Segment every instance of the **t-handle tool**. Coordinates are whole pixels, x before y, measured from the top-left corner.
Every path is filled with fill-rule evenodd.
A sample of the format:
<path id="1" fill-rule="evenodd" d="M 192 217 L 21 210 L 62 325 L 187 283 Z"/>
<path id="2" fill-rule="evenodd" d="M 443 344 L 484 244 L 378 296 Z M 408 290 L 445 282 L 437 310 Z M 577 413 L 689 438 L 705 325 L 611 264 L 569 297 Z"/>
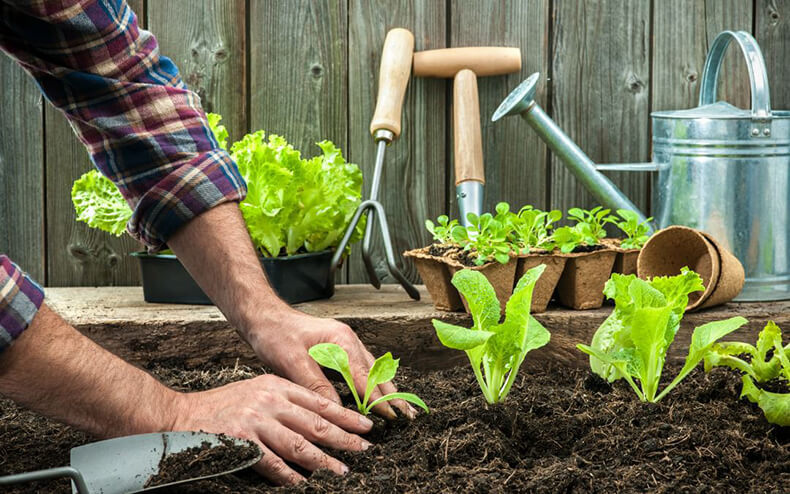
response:
<path id="1" fill-rule="evenodd" d="M 505 47 L 459 47 L 422 51 L 414 54 L 414 75 L 418 77 L 426 77 L 453 78 L 453 122 L 456 193 L 461 223 L 468 227 L 467 213 L 471 213 L 482 214 L 484 185 L 485 184 L 477 78 L 484 76 L 502 75 L 519 71 L 521 67 L 521 54 L 519 48 Z"/>
<path id="2" fill-rule="evenodd" d="M 420 296 L 417 290 L 406 278 L 397 266 L 384 209 L 378 198 L 385 151 L 386 147 L 400 135 L 402 106 L 406 88 L 410 76 L 414 46 L 414 38 L 411 32 L 402 28 L 396 28 L 389 31 L 386 36 L 383 49 L 379 75 L 379 85 L 376 108 L 370 127 L 370 131 L 377 145 L 377 151 L 371 188 L 370 197 L 360 204 L 332 258 L 329 276 L 333 278 L 352 235 L 363 214 L 367 212 L 367 222 L 362 243 L 362 256 L 371 284 L 378 289 L 381 285 L 370 256 L 371 242 L 374 223 L 378 220 L 384 245 L 389 271 L 400 283 L 412 299 L 419 300 Z"/>

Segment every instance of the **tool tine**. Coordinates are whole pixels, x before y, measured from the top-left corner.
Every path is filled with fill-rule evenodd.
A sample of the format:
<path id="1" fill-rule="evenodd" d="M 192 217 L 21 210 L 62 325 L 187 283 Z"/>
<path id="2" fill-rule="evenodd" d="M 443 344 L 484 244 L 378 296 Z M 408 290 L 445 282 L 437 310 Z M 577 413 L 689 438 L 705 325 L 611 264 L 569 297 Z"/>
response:
<path id="1" fill-rule="evenodd" d="M 380 289 L 381 283 L 375 269 L 371 255 L 371 243 L 373 232 L 373 227 L 376 220 L 375 206 L 371 204 L 368 208 L 367 222 L 362 242 L 362 256 L 369 280 L 376 289 Z"/>
<path id="2" fill-rule="evenodd" d="M 406 278 L 396 264 L 394 252 L 390 236 L 385 212 L 382 205 L 376 201 L 371 201 L 374 209 L 377 213 L 386 255 L 388 267 L 390 272 L 398 281 L 411 298 L 415 300 L 420 300 L 420 296 L 419 292 Z"/>

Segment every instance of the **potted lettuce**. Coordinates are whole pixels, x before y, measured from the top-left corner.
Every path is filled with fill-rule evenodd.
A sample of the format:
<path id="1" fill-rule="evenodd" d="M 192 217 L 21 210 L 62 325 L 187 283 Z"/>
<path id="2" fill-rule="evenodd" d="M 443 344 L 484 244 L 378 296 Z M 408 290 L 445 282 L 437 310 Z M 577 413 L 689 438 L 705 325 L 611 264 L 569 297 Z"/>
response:
<path id="1" fill-rule="evenodd" d="M 331 258 L 361 200 L 362 174 L 358 166 L 345 161 L 339 148 L 329 141 L 317 143 L 322 153 L 307 160 L 283 138 L 276 135 L 265 136 L 262 130 L 247 135 L 231 146 L 231 153 L 247 183 L 248 195 L 240 205 L 247 227 L 270 283 L 283 299 L 292 303 L 331 297 L 334 291 L 334 281 L 329 275 Z M 132 212 L 112 182 L 94 170 L 85 174 L 73 184 L 72 197 L 78 220 L 117 236 L 122 235 Z M 154 254 L 140 252 L 132 254 L 140 259 L 145 300 L 151 302 L 188 303 L 212 303 L 169 250 Z M 225 149 L 228 135 L 217 114 L 208 114 L 210 125 L 221 146 Z M 364 231 L 364 223 L 360 222 L 351 241 L 359 241 Z"/>

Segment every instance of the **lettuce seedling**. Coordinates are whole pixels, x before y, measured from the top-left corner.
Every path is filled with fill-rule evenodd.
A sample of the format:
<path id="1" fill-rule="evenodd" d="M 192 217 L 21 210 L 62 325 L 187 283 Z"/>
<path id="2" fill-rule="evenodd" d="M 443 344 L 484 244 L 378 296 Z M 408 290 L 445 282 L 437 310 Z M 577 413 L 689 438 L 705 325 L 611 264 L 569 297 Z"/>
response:
<path id="1" fill-rule="evenodd" d="M 739 328 L 747 322 L 743 317 L 737 317 L 708 323 L 694 329 L 688 354 L 684 366 L 672 382 L 658 394 L 658 389 L 668 349 L 673 342 L 680 325 L 690 293 L 704 290 L 699 274 L 684 268 L 680 275 L 671 277 L 656 277 L 649 281 L 642 280 L 633 275 L 614 274 L 605 286 L 604 294 L 615 301 L 615 309 L 595 333 L 590 346 L 580 344 L 576 347 L 590 356 L 591 370 L 609 381 L 624 378 L 642 401 L 655 402 L 660 400 L 689 374 L 704 358 L 719 339 Z"/>
<path id="2" fill-rule="evenodd" d="M 560 210 L 544 211 L 526 204 L 511 220 L 512 229 L 511 236 L 511 242 L 514 246 L 514 250 L 521 254 L 525 254 L 529 253 L 531 248 L 537 248 L 550 251 L 554 249 L 555 243 L 551 233 L 554 224 L 562 218 L 562 214 Z"/>
<path id="3" fill-rule="evenodd" d="M 333 343 L 320 343 L 310 348 L 308 354 L 320 365 L 336 371 L 340 373 L 349 387 L 354 398 L 359 412 L 365 415 L 369 414 L 373 407 L 384 402 L 396 399 L 402 399 L 417 405 L 429 413 L 427 405 L 415 394 L 402 392 L 391 393 L 369 402 L 372 393 L 376 386 L 390 381 L 395 377 L 399 364 L 399 359 L 393 359 L 390 351 L 376 359 L 368 374 L 364 398 L 361 401 L 354 384 L 347 353 L 341 346 Z"/>
<path id="4" fill-rule="evenodd" d="M 452 230 L 458 226 L 458 220 L 449 220 L 448 216 L 444 215 L 437 216 L 436 224 L 430 220 L 425 220 L 425 227 L 431 234 L 436 243 L 443 244 L 448 244 L 453 243 Z"/>
<path id="5" fill-rule="evenodd" d="M 641 249 L 644 244 L 649 238 L 649 232 L 650 228 L 648 223 L 654 219 L 651 217 L 640 223 L 638 215 L 632 211 L 618 208 L 617 213 L 623 221 L 615 221 L 617 227 L 628 237 L 621 242 L 621 247 L 625 249 Z"/>
<path id="6" fill-rule="evenodd" d="M 511 229 L 510 221 L 501 221 L 504 216 L 504 207 L 508 207 L 506 203 L 497 204 L 499 220 L 489 213 L 485 213 L 479 216 L 473 213 L 468 213 L 467 218 L 470 224 L 465 228 L 459 226 L 452 230 L 453 240 L 468 251 L 476 252 L 475 264 L 482 265 L 492 260 L 505 264 L 510 260 L 511 245 L 508 239 Z"/>
<path id="7" fill-rule="evenodd" d="M 500 304 L 491 283 L 478 271 L 466 269 L 458 271 L 451 281 L 467 301 L 473 320 L 473 327 L 466 328 L 446 323 L 436 319 L 432 321 L 438 337 L 442 344 L 450 348 L 465 351 L 468 356 L 476 378 L 487 402 L 493 404 L 503 401 L 509 393 L 520 367 L 529 351 L 547 345 L 551 334 L 529 314 L 534 286 L 545 269 L 542 264 L 527 271 L 518 282 L 506 305 L 505 318 L 500 324 Z"/>
<path id="8" fill-rule="evenodd" d="M 588 245 L 596 245 L 597 241 L 594 237 L 586 236 L 576 227 L 564 226 L 554 230 L 552 237 L 555 246 L 560 249 L 561 252 L 566 254 L 572 252 L 579 246 L 587 244 L 587 240 L 588 240 L 594 243 Z"/>
<path id="9" fill-rule="evenodd" d="M 781 329 L 770 320 L 758 336 L 756 345 L 740 342 L 727 342 L 716 344 L 705 358 L 705 369 L 708 373 L 713 366 L 725 366 L 743 372 L 741 398 L 746 398 L 760 407 L 769 422 L 783 426 L 790 426 L 790 393 L 781 393 L 769 392 L 758 388 L 755 383 L 765 383 L 778 378 L 790 389 L 790 344 L 783 346 Z M 749 357 L 749 361 L 745 361 L 742 357 Z"/>
<path id="10" fill-rule="evenodd" d="M 603 209 L 600 205 L 590 210 L 586 210 L 579 208 L 571 208 L 568 212 L 568 219 L 572 220 L 576 222 L 575 228 L 584 236 L 590 237 L 590 239 L 585 239 L 585 242 L 590 245 L 597 245 L 601 239 L 606 238 L 606 233 L 604 226 L 608 223 L 616 223 L 616 217 L 610 214 L 611 209 Z"/>

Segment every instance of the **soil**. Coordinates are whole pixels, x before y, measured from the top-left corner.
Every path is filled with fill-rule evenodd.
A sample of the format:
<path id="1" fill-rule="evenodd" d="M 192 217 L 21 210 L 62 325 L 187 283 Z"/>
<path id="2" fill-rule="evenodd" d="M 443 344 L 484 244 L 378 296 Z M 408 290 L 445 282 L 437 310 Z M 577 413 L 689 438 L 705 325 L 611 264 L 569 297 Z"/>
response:
<path id="1" fill-rule="evenodd" d="M 585 253 L 594 252 L 606 248 L 606 245 L 580 245 L 573 249 L 572 253 Z"/>
<path id="2" fill-rule="evenodd" d="M 441 257 L 445 256 L 449 252 L 454 250 L 458 250 L 457 246 L 442 244 L 434 244 L 429 247 L 428 254 L 435 257 Z"/>
<path id="3" fill-rule="evenodd" d="M 547 368 L 531 373 L 522 371 L 504 405 L 487 406 L 470 369 L 465 367 L 432 373 L 416 373 L 407 368 L 400 369 L 397 381 L 403 390 L 418 393 L 432 409 L 414 420 L 379 421 L 367 437 L 375 446 L 365 453 L 332 453 L 351 467 L 351 473 L 342 478 L 327 472 L 314 472 L 306 484 L 296 487 L 274 489 L 250 470 L 171 488 L 166 493 L 232 493 L 239 492 L 314 493 L 343 492 L 378 493 L 405 492 L 436 493 L 487 492 L 785 492 L 790 482 L 790 431 L 767 423 L 755 405 L 739 399 L 740 377 L 729 369 L 716 369 L 707 376 L 698 368 L 664 400 L 657 404 L 640 403 L 628 386 L 617 382 L 612 386 L 583 369 Z M 23 410 L 8 402 L 0 402 L 0 474 L 68 464 L 68 449 L 91 439 Z M 238 368 L 228 369 L 209 364 L 191 371 L 155 366 L 152 373 L 182 389 L 201 389 L 254 375 L 263 369 Z M 69 492 L 66 481 L 55 484 L 29 484 L 9 492 Z M 666 369 L 667 382 L 679 369 Z"/>
<path id="4" fill-rule="evenodd" d="M 180 452 L 163 456 L 158 465 L 158 473 L 147 480 L 144 486 L 146 488 L 172 483 L 188 478 L 196 478 L 216 475 L 227 471 L 239 469 L 258 456 L 260 450 L 254 443 L 247 441 L 243 444 L 238 444 L 228 436 L 220 435 L 220 445 L 213 445 L 207 441 L 203 441 L 201 446 L 192 447 Z"/>

